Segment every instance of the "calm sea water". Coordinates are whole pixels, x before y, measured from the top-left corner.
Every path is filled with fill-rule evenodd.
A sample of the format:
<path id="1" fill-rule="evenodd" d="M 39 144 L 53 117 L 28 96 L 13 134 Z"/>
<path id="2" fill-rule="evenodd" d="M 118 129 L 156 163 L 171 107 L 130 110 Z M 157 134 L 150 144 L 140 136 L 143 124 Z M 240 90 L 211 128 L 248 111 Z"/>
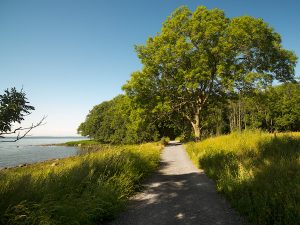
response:
<path id="1" fill-rule="evenodd" d="M 0 167 L 11 167 L 16 166 L 20 164 L 26 163 L 30 163 L 44 161 L 50 159 L 63 158 L 75 155 L 77 154 L 78 149 L 74 147 L 54 146 L 42 146 L 40 145 L 51 144 L 64 143 L 70 141 L 75 141 L 87 139 L 80 137 L 27 137 L 15 142 L 0 142 Z M 9 138 L 4 139 L 9 141 Z"/>

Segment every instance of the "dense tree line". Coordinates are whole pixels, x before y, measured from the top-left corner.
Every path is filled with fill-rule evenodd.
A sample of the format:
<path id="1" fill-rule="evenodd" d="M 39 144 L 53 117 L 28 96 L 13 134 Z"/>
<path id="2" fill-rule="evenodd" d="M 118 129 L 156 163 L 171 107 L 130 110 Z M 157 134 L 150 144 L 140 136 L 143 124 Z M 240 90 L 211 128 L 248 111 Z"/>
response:
<path id="1" fill-rule="evenodd" d="M 154 112 L 150 113 L 136 106 L 132 100 L 127 95 L 119 95 L 112 100 L 103 102 L 98 105 L 94 106 L 87 116 L 85 121 L 78 126 L 78 134 L 92 138 L 104 143 L 111 143 L 115 144 L 126 143 L 138 143 L 150 141 L 155 141 L 159 139 L 163 136 L 167 136 L 173 138 L 182 134 L 189 133 L 188 126 L 184 125 L 185 121 L 181 121 L 174 115 L 170 115 L 160 118 L 159 115 Z"/>
<path id="2" fill-rule="evenodd" d="M 136 46 L 136 52 L 143 65 L 142 70 L 132 73 L 131 78 L 123 87 L 125 95 L 103 103 L 93 108 L 78 130 L 82 135 L 91 137 L 103 142 L 114 143 L 133 143 L 154 140 L 163 136 L 191 138 L 199 139 L 209 135 L 217 135 L 237 130 L 258 128 L 270 131 L 279 130 L 299 130 L 299 84 L 294 81 L 294 69 L 298 59 L 294 53 L 282 47 L 280 35 L 271 27 L 261 19 L 245 16 L 228 19 L 222 10 L 216 9 L 209 10 L 204 7 L 198 7 L 193 13 L 186 7 L 180 7 L 171 14 L 163 24 L 161 32 L 147 40 L 145 45 Z M 283 85 L 271 87 L 275 80 Z"/>
<path id="3" fill-rule="evenodd" d="M 203 113 L 204 116 L 202 137 L 213 136 L 248 129 L 259 129 L 271 132 L 278 131 L 300 131 L 300 83 L 286 83 L 263 90 L 257 89 L 243 96 L 236 96 L 222 102 L 208 104 Z M 136 143 L 157 140 L 164 136 L 168 136 L 172 138 L 181 136 L 184 139 L 190 139 L 194 138 L 192 129 L 189 125 L 189 121 L 175 114 L 164 116 L 159 119 L 159 114 L 146 112 L 136 106 L 128 96 L 120 95 L 113 99 L 97 105 L 91 110 L 86 119 L 80 126 L 78 130 L 81 135 L 90 137 L 98 140 L 104 143 Z"/>
<path id="4" fill-rule="evenodd" d="M 150 119 L 145 112 L 141 109 L 136 109 L 131 105 L 131 101 L 128 97 L 123 95 L 120 95 L 109 101 L 106 101 L 100 104 L 95 106 L 89 113 L 86 118 L 85 122 L 79 126 L 78 131 L 81 135 L 90 137 L 98 140 L 104 143 L 136 143 L 146 141 L 156 140 L 158 135 L 154 127 L 149 120 Z"/>
<path id="5" fill-rule="evenodd" d="M 246 96 L 243 96 L 236 100 L 231 101 L 229 107 L 229 112 L 230 130 L 240 130 L 250 128 L 258 128 L 272 132 L 275 131 L 300 131 L 300 83 L 286 83 L 275 87 L 271 87 L 266 90 L 258 90 Z"/>

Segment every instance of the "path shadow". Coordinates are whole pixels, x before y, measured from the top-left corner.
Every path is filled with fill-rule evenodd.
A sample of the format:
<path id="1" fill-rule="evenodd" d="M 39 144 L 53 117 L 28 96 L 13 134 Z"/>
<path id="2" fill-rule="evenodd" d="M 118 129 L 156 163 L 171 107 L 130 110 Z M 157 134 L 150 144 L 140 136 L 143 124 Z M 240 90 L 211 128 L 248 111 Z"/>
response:
<path id="1" fill-rule="evenodd" d="M 175 146 L 182 145 L 182 143 L 180 142 L 174 141 L 170 141 L 172 142 L 169 142 L 167 146 Z"/>
<path id="2" fill-rule="evenodd" d="M 158 172 L 145 182 L 145 191 L 136 195 L 129 203 L 128 210 L 119 216 L 116 220 L 109 223 L 109 225 L 180 225 L 197 225 L 195 224 L 211 225 L 215 224 L 234 225 L 244 224 L 239 216 L 231 209 L 226 201 L 216 192 L 214 183 L 203 173 L 192 173 L 173 175 L 167 175 L 162 172 Z M 170 164 L 167 162 L 161 162 L 160 171 L 161 171 Z"/>

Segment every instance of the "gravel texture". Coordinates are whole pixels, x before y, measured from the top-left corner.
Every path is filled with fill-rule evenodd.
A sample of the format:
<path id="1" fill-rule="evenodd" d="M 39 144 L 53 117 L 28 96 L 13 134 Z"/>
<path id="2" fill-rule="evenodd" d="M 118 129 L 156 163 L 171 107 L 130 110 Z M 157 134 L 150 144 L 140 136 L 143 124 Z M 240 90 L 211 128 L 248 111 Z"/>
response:
<path id="1" fill-rule="evenodd" d="M 194 166 L 180 143 L 172 142 L 162 151 L 160 169 L 147 180 L 144 185 L 144 191 L 134 196 L 129 202 L 127 211 L 123 213 L 115 220 L 109 223 L 109 225 L 200 225 L 242 225 L 247 224 L 229 205 L 222 196 L 216 192 L 215 185 L 211 180 L 207 178 L 205 174 Z"/>

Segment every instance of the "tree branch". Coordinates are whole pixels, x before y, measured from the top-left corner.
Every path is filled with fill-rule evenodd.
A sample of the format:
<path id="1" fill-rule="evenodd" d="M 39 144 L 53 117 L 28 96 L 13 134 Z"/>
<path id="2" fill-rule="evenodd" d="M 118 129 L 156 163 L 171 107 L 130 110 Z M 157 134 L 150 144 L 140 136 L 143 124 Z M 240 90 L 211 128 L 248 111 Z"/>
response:
<path id="1" fill-rule="evenodd" d="M 24 127 L 19 127 L 14 130 L 15 131 L 9 132 L 4 132 L 0 133 L 0 138 L 6 138 L 2 135 L 16 134 L 17 132 L 17 137 L 13 140 L 6 140 L 0 141 L 1 142 L 15 142 L 23 138 L 33 129 L 40 126 L 45 125 L 44 120 L 45 122 L 46 116 L 43 116 L 43 117 L 39 122 L 28 127 L 22 128 Z M 22 135 L 21 131 L 25 131 Z"/>

